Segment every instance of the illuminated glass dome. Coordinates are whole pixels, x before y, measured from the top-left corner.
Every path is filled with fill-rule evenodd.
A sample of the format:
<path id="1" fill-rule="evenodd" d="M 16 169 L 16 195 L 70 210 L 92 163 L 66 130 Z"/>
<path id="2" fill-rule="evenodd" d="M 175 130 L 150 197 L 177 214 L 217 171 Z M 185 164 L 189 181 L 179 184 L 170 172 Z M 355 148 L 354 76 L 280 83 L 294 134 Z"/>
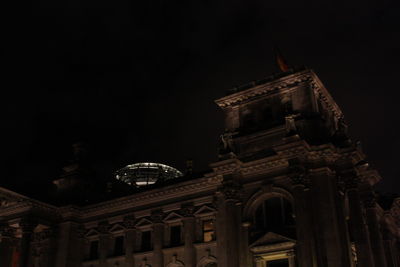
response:
<path id="1" fill-rule="evenodd" d="M 154 184 L 158 181 L 165 181 L 169 180 L 183 176 L 183 174 L 178 170 L 172 167 L 163 164 L 157 163 L 137 163 L 129 165 L 125 167 L 116 171 L 115 178 L 128 184 L 137 187 L 150 185 Z"/>

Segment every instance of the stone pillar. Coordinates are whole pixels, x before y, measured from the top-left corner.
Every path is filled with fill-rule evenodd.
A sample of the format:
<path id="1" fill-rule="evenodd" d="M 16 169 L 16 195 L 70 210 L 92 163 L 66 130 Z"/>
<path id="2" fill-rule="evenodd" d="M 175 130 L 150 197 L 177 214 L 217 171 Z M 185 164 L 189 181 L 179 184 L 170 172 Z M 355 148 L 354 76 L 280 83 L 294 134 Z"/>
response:
<path id="1" fill-rule="evenodd" d="M 54 229 L 57 230 L 57 236 L 55 239 L 56 246 L 54 246 L 57 250 L 56 254 L 55 267 L 74 267 L 78 266 L 81 262 L 79 246 L 77 246 L 78 238 L 78 230 L 80 226 L 78 223 L 71 221 L 66 221 L 57 225 L 57 228 Z"/>
<path id="2" fill-rule="evenodd" d="M 265 265 L 265 260 L 261 257 L 255 257 L 254 259 L 255 263 L 255 267 L 265 267 L 266 263 Z"/>
<path id="3" fill-rule="evenodd" d="M 153 222 L 153 262 L 152 266 L 155 267 L 163 267 L 163 250 L 162 252 L 163 247 L 164 231 L 163 215 L 161 211 L 157 211 L 153 213 L 151 217 Z"/>
<path id="4" fill-rule="evenodd" d="M 250 252 L 249 247 L 249 228 L 252 224 L 249 222 L 243 222 L 241 225 L 240 244 L 240 251 L 239 255 L 240 259 L 240 267 L 248 267 L 252 265 L 252 261 Z"/>
<path id="5" fill-rule="evenodd" d="M 37 223 L 33 221 L 25 219 L 24 219 L 19 222 L 19 226 L 21 231 L 20 250 L 20 254 L 19 267 L 25 267 L 29 266 L 30 262 L 30 258 L 31 244 L 33 232 L 35 228 L 37 225 Z"/>
<path id="6" fill-rule="evenodd" d="M 184 216 L 183 220 L 184 242 L 184 262 L 185 266 L 190 267 L 196 267 L 196 253 L 194 245 L 196 234 L 196 228 L 195 226 L 196 222 L 195 218 L 193 214 L 193 209 L 195 209 L 191 206 L 187 206 L 187 207 L 182 208 L 181 212 Z"/>
<path id="7" fill-rule="evenodd" d="M 337 196 L 339 193 L 337 179 L 333 171 L 328 166 L 315 169 L 308 169 L 312 185 L 310 192 L 312 196 L 312 201 L 310 201 L 310 205 L 315 222 L 314 226 L 317 230 L 316 235 L 316 246 L 318 250 L 318 266 L 331 267 L 349 267 L 351 264 L 347 254 L 343 252 L 349 249 L 349 244 L 343 243 L 343 237 L 346 233 L 340 228 L 340 224 L 345 224 L 345 221 L 338 215 L 337 206 L 343 203 L 338 203 Z"/>
<path id="8" fill-rule="evenodd" d="M 290 176 L 293 185 L 292 189 L 294 198 L 294 208 L 296 219 L 296 230 L 297 240 L 296 244 L 297 252 L 297 260 L 299 267 L 309 267 L 316 266 L 317 262 L 314 247 L 314 237 L 312 227 L 312 215 L 309 211 L 308 195 L 309 189 L 309 178 L 307 177 L 306 170 L 300 165 L 290 167 L 291 171 Z"/>
<path id="9" fill-rule="evenodd" d="M 375 197 L 371 191 L 370 193 L 364 200 L 364 206 L 366 210 L 366 219 L 368 227 L 371 247 L 375 264 L 375 266 L 383 267 L 387 267 L 385 254 L 382 237 L 379 220 L 378 219 L 377 214 Z"/>
<path id="10" fill-rule="evenodd" d="M 34 239 L 33 246 L 34 244 L 33 255 L 34 260 L 38 264 L 34 266 L 53 267 L 55 264 L 55 256 L 56 252 L 55 250 L 56 246 L 55 241 L 56 238 L 54 228 L 47 228 L 40 232 L 34 234 Z"/>
<path id="11" fill-rule="evenodd" d="M 125 234 L 125 266 L 128 267 L 133 267 L 135 266 L 133 253 L 134 253 L 136 241 L 136 234 L 137 236 L 135 225 L 135 220 L 133 216 L 128 216 L 124 218 Z"/>
<path id="12" fill-rule="evenodd" d="M 99 267 L 107 267 L 107 259 L 109 255 L 110 247 L 110 239 L 109 226 L 108 222 L 101 222 L 98 227 L 99 233 Z"/>
<path id="13" fill-rule="evenodd" d="M 394 244 L 395 242 L 389 230 L 387 229 L 383 229 L 382 233 L 383 243 L 385 254 L 386 261 L 387 263 L 387 267 L 397 267 L 396 260 L 395 249 Z"/>
<path id="14" fill-rule="evenodd" d="M 346 174 L 341 174 L 341 178 L 344 183 L 348 199 L 349 207 L 349 214 L 350 218 L 349 222 L 350 230 L 353 234 L 357 257 L 357 261 L 360 267 L 374 267 L 374 261 L 372 255 L 372 251 L 368 234 L 366 226 L 364 219 L 363 214 L 358 188 L 359 180 L 355 173 L 350 172 Z"/>
<path id="15" fill-rule="evenodd" d="M 0 233 L 1 237 L 0 244 L 0 266 L 3 267 L 11 267 L 12 257 L 14 249 L 15 244 L 14 235 L 14 229 L 6 224 L 2 225 L 0 225 Z"/>
<path id="16" fill-rule="evenodd" d="M 296 267 L 295 254 L 293 251 L 289 251 L 291 252 L 288 252 L 287 256 L 288 256 L 289 267 Z M 312 266 L 311 264 L 310 266 Z"/>
<path id="17" fill-rule="evenodd" d="M 217 220 L 217 251 L 218 265 L 221 267 L 239 267 L 239 248 L 238 244 L 240 232 L 240 222 L 238 214 L 240 207 L 240 195 L 241 187 L 235 181 L 230 180 L 224 182 L 222 187 L 218 190 L 218 200 L 217 207 L 218 205 Z"/>
<path id="18" fill-rule="evenodd" d="M 86 232 L 87 232 L 83 225 L 80 225 L 78 228 L 77 232 L 78 248 L 79 253 L 78 257 L 78 261 L 79 261 L 78 267 L 82 266 L 82 262 L 84 261 L 86 256 L 85 251 L 86 245 L 88 241 L 85 236 Z"/>

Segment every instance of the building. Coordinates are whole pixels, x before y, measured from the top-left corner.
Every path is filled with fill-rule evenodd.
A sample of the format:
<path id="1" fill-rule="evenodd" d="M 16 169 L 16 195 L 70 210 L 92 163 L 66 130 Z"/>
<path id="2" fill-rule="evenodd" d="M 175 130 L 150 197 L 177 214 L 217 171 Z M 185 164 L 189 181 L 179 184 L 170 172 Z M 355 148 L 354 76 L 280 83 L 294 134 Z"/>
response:
<path id="1" fill-rule="evenodd" d="M 400 267 L 400 199 L 394 199 L 387 208 L 379 205 L 373 187 L 381 178 L 377 172 L 370 168 L 360 147 L 349 139 L 342 112 L 314 72 L 308 69 L 292 69 L 283 73 L 233 89 L 228 95 L 215 101 L 225 114 L 225 131 L 221 136 L 218 161 L 210 164 L 210 171 L 197 175 L 188 170 L 185 175 L 169 166 L 157 164 L 133 164 L 117 172 L 116 180 L 107 184 L 108 190 L 121 192 L 104 198 L 91 193 L 95 191 L 82 162 L 83 148 L 76 146 L 76 160 L 64 168 L 64 174 L 54 181 L 58 191 L 57 195 L 66 199 L 80 195 L 81 201 L 71 205 L 65 202 L 40 201 L 0 188 L 0 219 L 1 225 L 0 266 L 41 267 L 109 267 L 113 266 L 146 267 L 295 267 Z M 86 201 L 88 195 L 92 196 L 97 201 Z"/>

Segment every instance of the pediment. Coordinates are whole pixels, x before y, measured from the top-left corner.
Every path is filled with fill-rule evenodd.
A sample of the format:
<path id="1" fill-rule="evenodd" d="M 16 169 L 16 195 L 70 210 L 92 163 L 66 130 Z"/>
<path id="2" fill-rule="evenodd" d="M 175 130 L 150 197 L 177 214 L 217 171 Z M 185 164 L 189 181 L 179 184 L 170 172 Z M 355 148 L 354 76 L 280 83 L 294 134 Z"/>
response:
<path id="1" fill-rule="evenodd" d="M 182 216 L 175 212 L 173 212 L 169 213 L 164 219 L 164 222 L 170 222 L 180 220 L 183 218 Z"/>
<path id="2" fill-rule="evenodd" d="M 99 232 L 98 231 L 94 229 L 90 229 L 85 235 L 85 237 L 89 237 L 98 236 L 99 234 Z"/>
<path id="3" fill-rule="evenodd" d="M 205 205 L 201 207 L 194 213 L 194 215 L 199 216 L 211 215 L 212 214 L 216 211 L 215 209 L 206 205 Z"/>
<path id="4" fill-rule="evenodd" d="M 0 209 L 15 205 L 16 204 L 23 201 L 26 198 L 14 192 L 8 190 L 4 188 L 0 187 Z"/>
<path id="5" fill-rule="evenodd" d="M 295 240 L 273 232 L 268 232 L 250 245 L 250 247 L 265 246 L 279 243 L 290 242 L 295 242 Z"/>
<path id="6" fill-rule="evenodd" d="M 125 229 L 122 225 L 118 224 L 114 224 L 116 225 L 113 225 L 109 231 L 112 233 L 120 232 L 125 230 Z"/>
<path id="7" fill-rule="evenodd" d="M 137 227 L 141 227 L 150 226 L 153 224 L 151 221 L 145 218 L 140 219 L 138 222 L 137 222 L 135 226 Z"/>

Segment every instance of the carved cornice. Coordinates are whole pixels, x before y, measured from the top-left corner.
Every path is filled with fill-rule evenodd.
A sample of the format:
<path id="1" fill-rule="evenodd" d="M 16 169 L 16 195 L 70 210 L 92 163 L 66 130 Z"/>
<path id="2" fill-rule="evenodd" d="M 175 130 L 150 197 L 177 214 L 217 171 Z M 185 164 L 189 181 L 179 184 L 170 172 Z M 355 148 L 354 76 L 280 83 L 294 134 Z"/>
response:
<path id="1" fill-rule="evenodd" d="M 205 191 L 216 190 L 221 180 L 221 176 L 210 176 L 196 180 L 187 182 L 183 184 L 179 184 L 172 186 L 151 190 L 126 197 L 121 198 L 99 203 L 94 205 L 87 206 L 82 209 L 81 218 L 86 218 L 94 216 L 104 216 L 105 212 L 109 213 L 126 210 L 128 207 L 131 208 L 156 203 L 171 198 L 177 198 Z"/>
<path id="2" fill-rule="evenodd" d="M 279 79 L 256 86 L 253 87 L 246 90 L 235 93 L 222 98 L 215 101 L 220 108 L 225 108 L 229 106 L 237 105 L 249 99 L 253 98 L 257 98 L 286 90 L 292 89 L 293 87 L 301 85 L 312 80 L 311 72 L 308 70 L 304 70 L 306 71 L 299 72 L 283 77 Z"/>

